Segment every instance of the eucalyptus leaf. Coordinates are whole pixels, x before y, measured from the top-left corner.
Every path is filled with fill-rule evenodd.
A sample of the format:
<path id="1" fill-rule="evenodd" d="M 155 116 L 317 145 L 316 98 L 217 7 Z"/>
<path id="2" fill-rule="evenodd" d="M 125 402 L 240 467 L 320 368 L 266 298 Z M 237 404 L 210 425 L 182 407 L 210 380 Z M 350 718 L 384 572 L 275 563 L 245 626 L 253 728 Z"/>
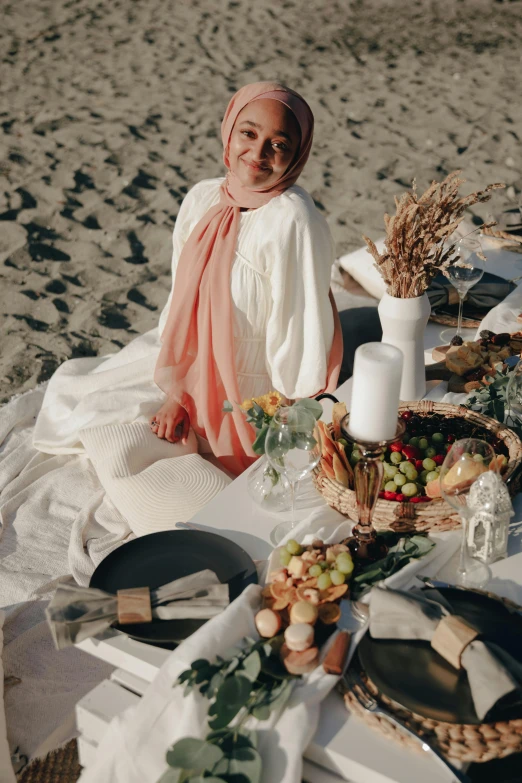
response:
<path id="1" fill-rule="evenodd" d="M 267 720 L 270 716 L 271 712 L 270 706 L 265 704 L 261 704 L 255 706 L 252 710 L 253 717 L 261 721 Z"/>
<path id="2" fill-rule="evenodd" d="M 246 677 L 252 682 L 256 681 L 261 669 L 261 658 L 258 651 L 254 650 L 243 662 L 241 672 Z"/>
<path id="3" fill-rule="evenodd" d="M 194 670 L 198 670 L 206 668 L 210 666 L 209 661 L 205 659 L 196 659 L 191 665 L 191 669 Z"/>
<path id="4" fill-rule="evenodd" d="M 252 447 L 255 453 L 261 455 L 265 453 L 265 444 L 268 431 L 268 425 L 264 424 L 258 432 L 253 444 Z"/>
<path id="5" fill-rule="evenodd" d="M 282 710 L 286 704 L 291 694 L 293 685 L 291 680 L 285 680 L 280 685 L 273 689 L 271 696 L 272 696 L 270 706 L 271 711 L 276 710 Z"/>
<path id="6" fill-rule="evenodd" d="M 216 693 L 216 699 L 208 713 L 213 715 L 209 723 L 210 727 L 214 730 L 227 726 L 245 705 L 249 699 L 252 687 L 252 683 L 245 677 L 240 674 L 235 674 L 227 678 Z"/>
<path id="7" fill-rule="evenodd" d="M 233 406 L 229 401 L 225 400 L 223 405 L 222 412 L 228 413 L 233 412 Z"/>
<path id="8" fill-rule="evenodd" d="M 320 402 L 313 399 L 305 398 L 297 401 L 293 406 L 295 408 L 304 408 L 312 414 L 316 420 L 320 419 L 323 413 L 323 408 Z"/>
<path id="9" fill-rule="evenodd" d="M 222 750 L 217 746 L 207 741 L 194 738 L 183 738 L 176 743 L 166 754 L 167 763 L 172 767 L 188 770 L 211 770 L 223 756 Z"/>
<path id="10" fill-rule="evenodd" d="M 225 775 L 228 780 L 230 776 L 237 776 L 238 781 L 242 780 L 249 781 L 249 783 L 259 783 L 261 778 L 262 764 L 261 758 L 258 752 L 253 748 L 236 748 L 228 757 L 221 759 L 212 772 L 218 775 Z"/>

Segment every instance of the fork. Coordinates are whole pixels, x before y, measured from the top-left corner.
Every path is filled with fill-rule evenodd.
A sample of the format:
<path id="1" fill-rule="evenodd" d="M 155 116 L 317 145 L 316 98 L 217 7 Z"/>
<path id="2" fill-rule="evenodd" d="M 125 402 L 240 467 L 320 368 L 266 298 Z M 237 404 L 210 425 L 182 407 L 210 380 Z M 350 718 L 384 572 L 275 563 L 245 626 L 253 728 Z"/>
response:
<path id="1" fill-rule="evenodd" d="M 372 714 L 382 716 L 416 741 L 421 746 L 424 751 L 431 753 L 438 762 L 442 765 L 452 774 L 453 778 L 463 783 L 471 783 L 471 779 L 467 775 L 456 768 L 432 745 L 423 738 L 410 729 L 405 723 L 385 708 L 381 706 L 369 691 L 358 673 L 351 667 L 343 678 L 343 682 L 364 709 Z"/>

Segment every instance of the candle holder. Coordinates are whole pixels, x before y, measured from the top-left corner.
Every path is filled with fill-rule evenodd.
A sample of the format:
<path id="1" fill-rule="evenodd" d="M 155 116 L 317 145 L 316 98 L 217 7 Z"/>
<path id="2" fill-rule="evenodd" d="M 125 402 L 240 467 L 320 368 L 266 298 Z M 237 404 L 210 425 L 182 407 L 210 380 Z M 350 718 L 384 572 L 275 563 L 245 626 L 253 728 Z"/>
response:
<path id="1" fill-rule="evenodd" d="M 353 529 L 353 536 L 346 542 L 350 549 L 359 559 L 376 560 L 386 555 L 387 551 L 386 545 L 378 543 L 375 530 L 372 524 L 373 513 L 381 487 L 384 471 L 381 457 L 391 444 L 401 439 L 406 427 L 405 422 L 399 417 L 395 434 L 393 438 L 376 442 L 364 441 L 353 437 L 348 430 L 349 413 L 341 421 L 340 425 L 343 438 L 351 442 L 361 452 L 361 459 L 354 465 L 354 477 L 358 516 L 358 522 Z"/>

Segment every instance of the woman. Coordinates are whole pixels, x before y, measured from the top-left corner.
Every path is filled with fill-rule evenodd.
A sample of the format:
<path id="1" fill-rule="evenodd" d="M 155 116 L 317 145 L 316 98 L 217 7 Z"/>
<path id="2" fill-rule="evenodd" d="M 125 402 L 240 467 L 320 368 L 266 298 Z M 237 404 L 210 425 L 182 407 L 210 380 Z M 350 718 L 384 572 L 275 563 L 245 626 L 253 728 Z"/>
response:
<path id="1" fill-rule="evenodd" d="M 328 227 L 308 194 L 295 184 L 310 154 L 313 132 L 313 116 L 302 96 L 280 85 L 267 82 L 244 86 L 230 101 L 222 125 L 223 157 L 227 172 L 226 178 L 202 181 L 191 190 L 181 206 L 174 233 L 173 290 L 160 321 L 162 344 L 154 378 L 168 398 L 150 422 L 154 433 L 172 442 L 186 441 L 190 425 L 201 438 L 205 438 L 224 466 L 237 475 L 256 458 L 252 450 L 253 431 L 239 412 L 225 416 L 221 410 L 225 399 L 236 402 L 276 389 L 289 399 L 312 396 L 325 389 L 334 390 L 342 357 L 342 339 L 337 313 L 329 289 L 334 247 Z"/>

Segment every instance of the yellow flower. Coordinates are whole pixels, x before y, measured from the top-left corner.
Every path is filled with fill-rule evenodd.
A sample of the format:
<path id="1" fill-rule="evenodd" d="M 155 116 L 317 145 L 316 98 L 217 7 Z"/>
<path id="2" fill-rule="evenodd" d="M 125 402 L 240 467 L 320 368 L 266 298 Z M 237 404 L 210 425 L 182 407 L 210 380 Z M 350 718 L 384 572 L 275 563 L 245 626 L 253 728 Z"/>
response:
<path id="1" fill-rule="evenodd" d="M 240 407 L 245 411 L 247 411 L 255 405 L 257 403 L 268 416 L 273 417 L 282 403 L 283 399 L 279 392 L 275 391 L 271 391 L 259 397 L 245 400 Z"/>
<path id="2" fill-rule="evenodd" d="M 241 403 L 240 408 L 246 412 L 251 408 L 252 408 L 254 404 L 254 400 L 252 399 L 246 399 Z"/>

